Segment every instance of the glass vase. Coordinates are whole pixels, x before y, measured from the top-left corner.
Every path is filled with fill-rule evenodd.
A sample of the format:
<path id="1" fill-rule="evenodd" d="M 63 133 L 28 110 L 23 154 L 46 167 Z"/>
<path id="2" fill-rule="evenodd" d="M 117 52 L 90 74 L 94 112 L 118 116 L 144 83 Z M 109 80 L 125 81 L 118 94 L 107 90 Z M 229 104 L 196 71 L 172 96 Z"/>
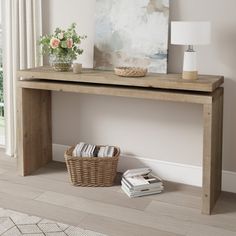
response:
<path id="1" fill-rule="evenodd" d="M 49 60 L 51 66 L 55 71 L 60 72 L 65 72 L 71 70 L 72 65 L 73 61 L 73 60 L 70 56 L 66 55 L 63 56 L 53 55 L 54 54 L 50 55 Z"/>

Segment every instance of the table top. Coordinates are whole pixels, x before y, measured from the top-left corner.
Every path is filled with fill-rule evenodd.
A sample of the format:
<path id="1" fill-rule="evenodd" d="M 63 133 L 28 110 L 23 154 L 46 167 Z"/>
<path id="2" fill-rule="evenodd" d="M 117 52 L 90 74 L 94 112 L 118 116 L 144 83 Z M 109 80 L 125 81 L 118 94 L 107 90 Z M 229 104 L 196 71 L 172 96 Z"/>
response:
<path id="1" fill-rule="evenodd" d="M 199 75 L 198 80 L 184 80 L 181 78 L 181 74 L 160 74 L 150 73 L 146 76 L 137 78 L 131 77 L 120 77 L 115 75 L 113 71 L 109 71 L 89 69 L 83 69 L 82 74 L 76 74 L 71 71 L 67 72 L 55 72 L 52 68 L 48 67 L 39 67 L 23 70 L 17 71 L 17 76 L 22 78 L 20 80 L 31 80 L 38 79 L 56 81 L 74 82 L 85 83 L 111 85 L 127 86 L 149 88 L 153 88 L 175 90 L 200 91 L 198 92 L 212 92 L 219 87 L 224 83 L 224 76 L 204 75 Z"/>

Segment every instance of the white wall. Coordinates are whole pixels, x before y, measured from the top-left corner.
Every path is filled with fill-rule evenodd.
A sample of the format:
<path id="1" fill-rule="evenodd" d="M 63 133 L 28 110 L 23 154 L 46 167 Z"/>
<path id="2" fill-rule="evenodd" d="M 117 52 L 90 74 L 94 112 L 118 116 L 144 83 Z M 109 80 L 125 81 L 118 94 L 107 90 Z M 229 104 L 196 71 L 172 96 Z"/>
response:
<path id="1" fill-rule="evenodd" d="M 202 108 L 198 105 L 172 103 L 100 96 L 53 93 L 53 142 L 57 144 L 70 145 L 82 140 L 95 143 L 114 144 L 120 146 L 124 154 L 128 156 L 138 156 L 156 160 L 200 166 L 202 162 Z M 233 105 L 236 100 L 236 30 L 236 19 L 235 15 L 236 1 L 232 0 L 223 1 L 219 0 L 187 0 L 171 0 L 171 20 L 211 20 L 213 27 L 211 46 L 198 47 L 199 72 L 207 74 L 221 74 L 226 77 L 225 88 L 224 146 L 223 157 L 223 168 L 228 171 L 236 171 L 236 145 L 234 144 L 236 136 L 236 110 Z M 95 0 L 69 0 L 43 0 L 44 24 L 44 33 L 52 32 L 57 26 L 66 27 L 73 22 L 77 22 L 79 31 L 83 34 L 87 34 L 88 38 L 83 45 L 85 52 L 79 60 L 87 67 L 92 67 L 94 28 L 94 18 Z M 183 48 L 170 45 L 168 68 L 169 72 L 181 72 Z"/>
<path id="2" fill-rule="evenodd" d="M 225 1 L 217 0 L 206 0 L 208 1 L 200 0 L 171 0 L 171 20 L 210 20 L 212 23 L 212 42 L 210 46 L 198 47 L 198 61 L 200 73 L 225 75 L 225 84 L 224 121 L 224 134 L 223 157 L 223 169 L 231 171 L 236 171 L 236 142 L 235 144 L 236 136 L 236 111 L 235 107 L 236 97 L 236 23 L 235 11 L 236 7 L 236 0 L 230 0 Z M 177 72 L 181 70 L 181 66 L 178 62 L 179 54 L 182 51 L 177 47 L 171 46 L 170 49 L 169 66 L 169 70 L 173 72 Z"/>

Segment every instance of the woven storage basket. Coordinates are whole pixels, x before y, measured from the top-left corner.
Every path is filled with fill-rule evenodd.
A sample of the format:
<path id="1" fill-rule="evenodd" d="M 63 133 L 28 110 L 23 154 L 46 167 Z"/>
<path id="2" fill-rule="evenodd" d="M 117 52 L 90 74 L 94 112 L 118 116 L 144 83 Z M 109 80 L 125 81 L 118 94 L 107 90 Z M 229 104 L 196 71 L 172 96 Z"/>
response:
<path id="1" fill-rule="evenodd" d="M 147 68 L 133 67 L 116 67 L 114 70 L 116 75 L 124 77 L 144 77 L 147 73 Z"/>
<path id="2" fill-rule="evenodd" d="M 115 157 L 73 157 L 72 154 L 74 147 L 70 147 L 65 153 L 65 159 L 70 178 L 72 185 L 76 186 L 91 187 L 105 187 L 112 186 L 117 172 L 117 166 L 120 153 L 120 149 L 115 146 Z"/>

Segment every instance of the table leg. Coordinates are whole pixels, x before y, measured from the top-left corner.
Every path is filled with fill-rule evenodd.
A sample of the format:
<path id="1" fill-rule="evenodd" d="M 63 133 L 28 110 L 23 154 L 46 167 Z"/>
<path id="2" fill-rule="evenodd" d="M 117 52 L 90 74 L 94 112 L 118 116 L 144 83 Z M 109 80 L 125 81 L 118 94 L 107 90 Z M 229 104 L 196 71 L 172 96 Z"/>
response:
<path id="1" fill-rule="evenodd" d="M 202 214 L 210 214 L 221 192 L 222 170 L 222 141 L 223 119 L 223 88 L 219 88 L 214 94 L 212 104 L 204 104 L 204 123 L 203 158 L 203 176 L 202 207 Z"/>
<path id="2" fill-rule="evenodd" d="M 18 88 L 17 91 L 17 152 L 18 170 L 20 174 L 24 176 L 28 175 L 32 173 L 52 160 L 52 141 L 51 118 L 51 91 L 20 88 Z"/>

